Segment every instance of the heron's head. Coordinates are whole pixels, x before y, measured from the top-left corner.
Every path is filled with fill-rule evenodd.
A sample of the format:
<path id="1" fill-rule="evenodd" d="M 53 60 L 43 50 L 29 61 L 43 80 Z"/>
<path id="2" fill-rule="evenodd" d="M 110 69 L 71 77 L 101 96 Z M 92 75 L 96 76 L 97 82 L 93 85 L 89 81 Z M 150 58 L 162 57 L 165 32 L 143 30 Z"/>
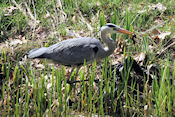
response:
<path id="1" fill-rule="evenodd" d="M 107 23 L 107 24 L 101 27 L 101 32 L 112 33 L 122 33 L 130 35 L 133 34 L 133 33 L 129 31 L 119 27 L 119 26 L 116 25 L 111 23 Z"/>

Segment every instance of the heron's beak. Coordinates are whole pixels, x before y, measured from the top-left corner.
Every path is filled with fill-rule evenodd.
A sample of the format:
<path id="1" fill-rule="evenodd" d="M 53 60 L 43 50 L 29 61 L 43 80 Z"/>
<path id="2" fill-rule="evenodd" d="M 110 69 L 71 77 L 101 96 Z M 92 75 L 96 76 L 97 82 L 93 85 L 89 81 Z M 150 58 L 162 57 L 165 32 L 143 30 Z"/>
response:
<path id="1" fill-rule="evenodd" d="M 117 30 L 118 32 L 130 35 L 134 34 L 133 33 L 127 30 L 120 28 L 121 29 Z"/>

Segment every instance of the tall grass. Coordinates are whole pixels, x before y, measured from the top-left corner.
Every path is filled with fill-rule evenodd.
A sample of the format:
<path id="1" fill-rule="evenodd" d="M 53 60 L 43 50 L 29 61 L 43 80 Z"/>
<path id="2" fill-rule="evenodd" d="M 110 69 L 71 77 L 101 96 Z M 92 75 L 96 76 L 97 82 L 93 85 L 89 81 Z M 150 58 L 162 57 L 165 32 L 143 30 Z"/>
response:
<path id="1" fill-rule="evenodd" d="M 46 66 L 44 71 L 40 71 L 38 76 L 34 75 L 38 73 L 33 69 L 31 65 L 26 68 L 28 76 L 23 74 L 25 74 L 24 69 L 20 69 L 20 66 L 16 65 L 13 74 L 13 79 L 10 78 L 8 73 L 2 87 L 2 98 L 4 103 L 1 108 L 1 112 L 3 116 L 15 114 L 14 115 L 18 116 L 29 116 L 34 114 L 38 116 L 45 115 L 53 116 L 56 113 L 57 116 L 68 115 L 74 110 L 84 112 L 89 115 L 94 114 L 102 115 L 109 114 L 113 113 L 115 115 L 119 103 L 122 116 L 128 116 L 128 110 L 131 115 L 134 114 L 143 115 L 143 110 L 142 112 L 140 106 L 143 106 L 151 102 L 149 105 L 149 115 L 162 116 L 173 115 L 174 101 L 174 94 L 175 88 L 173 83 L 175 74 L 175 70 L 173 70 L 172 80 L 170 77 L 170 72 L 169 63 L 167 60 L 166 64 L 162 64 L 160 80 L 158 80 L 156 76 L 153 80 L 152 89 L 147 87 L 150 92 L 151 90 L 151 98 L 147 97 L 148 96 L 146 91 L 143 92 L 145 96 L 141 100 L 140 97 L 139 85 L 134 80 L 131 86 L 128 90 L 128 81 L 133 79 L 129 79 L 129 75 L 131 70 L 132 63 L 125 64 L 122 73 L 121 72 L 123 82 L 118 85 L 114 84 L 116 83 L 115 72 L 112 76 L 112 70 L 108 71 L 110 73 L 107 73 L 108 64 L 107 65 L 108 60 L 106 58 L 103 65 L 102 71 L 99 71 L 99 77 L 101 77 L 99 84 L 94 86 L 94 81 L 96 77 L 96 62 L 92 64 L 94 65 L 89 69 L 89 73 L 88 77 L 89 81 L 85 83 L 86 73 L 85 75 L 86 70 L 82 69 L 80 72 L 80 79 L 83 81 L 75 85 L 76 89 L 70 90 L 70 87 L 67 82 L 65 75 L 65 68 L 58 70 L 53 67 L 51 69 Z M 8 66 L 3 68 L 5 72 L 12 68 L 9 64 L 9 62 L 6 62 Z M 132 94 L 134 90 L 137 90 L 137 95 L 136 97 Z M 25 79 L 18 80 L 25 75 L 26 79 Z M 14 84 L 8 84 L 13 80 Z M 6 58 L 4 53 L 3 52 L 4 59 Z M 133 111 L 134 107 L 136 109 L 134 113 Z M 49 89 L 47 85 L 51 85 Z M 137 89 L 134 89 L 136 84 Z M 75 92 L 71 91 L 75 90 Z"/>

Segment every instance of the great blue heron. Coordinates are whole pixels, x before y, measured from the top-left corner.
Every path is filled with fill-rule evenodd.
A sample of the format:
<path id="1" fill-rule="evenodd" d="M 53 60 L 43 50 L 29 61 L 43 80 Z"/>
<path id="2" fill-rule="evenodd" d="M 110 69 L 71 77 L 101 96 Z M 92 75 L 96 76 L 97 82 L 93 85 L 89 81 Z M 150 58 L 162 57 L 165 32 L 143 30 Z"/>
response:
<path id="1" fill-rule="evenodd" d="M 105 47 L 100 41 L 96 39 L 91 37 L 87 37 L 72 39 L 62 41 L 53 45 L 49 47 L 44 47 L 36 49 L 31 50 L 28 55 L 28 58 L 46 58 L 51 60 L 59 64 L 70 66 L 73 66 L 71 73 L 74 71 L 75 66 L 80 66 L 84 64 L 84 61 L 88 62 L 87 63 L 91 62 L 96 59 L 96 60 L 104 58 L 112 54 L 114 51 L 116 47 L 116 44 L 114 40 L 107 36 L 109 35 L 106 34 L 111 33 L 118 33 L 116 32 L 127 34 L 129 35 L 134 33 L 131 32 L 126 30 L 119 27 L 114 24 L 109 23 L 101 27 L 101 37 L 102 41 L 107 45 Z M 78 68 L 76 75 L 74 76 L 76 76 L 79 70 Z M 68 78 L 68 82 L 69 80 L 69 79 L 70 75 Z"/>

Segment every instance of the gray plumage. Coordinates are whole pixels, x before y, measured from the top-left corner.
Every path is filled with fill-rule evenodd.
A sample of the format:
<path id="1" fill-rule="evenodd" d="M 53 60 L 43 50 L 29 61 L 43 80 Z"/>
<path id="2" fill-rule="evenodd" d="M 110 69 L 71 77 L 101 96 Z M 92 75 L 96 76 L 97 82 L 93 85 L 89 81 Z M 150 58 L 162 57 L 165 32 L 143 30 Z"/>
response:
<path id="1" fill-rule="evenodd" d="M 125 30 L 113 24 L 109 23 L 110 24 L 107 24 L 101 28 L 101 37 L 102 41 L 106 44 L 107 47 L 106 47 L 98 40 L 94 38 L 90 37 L 79 38 L 66 40 L 60 42 L 49 47 L 43 47 L 38 49 L 34 49 L 29 52 L 28 57 L 29 58 L 46 58 L 52 60 L 57 63 L 59 64 L 68 65 L 82 65 L 86 59 L 86 62 L 90 62 L 96 59 L 101 59 L 106 57 L 112 54 L 116 47 L 116 45 L 115 41 L 114 41 L 107 36 L 108 33 L 115 32 L 120 32 L 120 30 Z M 132 33 L 128 31 L 126 34 Z"/>
<path id="2" fill-rule="evenodd" d="M 37 49 L 31 50 L 29 53 L 28 57 L 31 58 L 45 58 L 50 59 L 57 63 L 65 65 L 80 65 L 84 63 L 84 61 L 85 59 L 88 63 L 96 58 L 101 58 L 99 53 L 103 53 L 103 46 L 100 42 L 99 40 L 92 38 L 88 37 L 86 38 L 79 38 L 66 40 L 59 43 L 53 45 L 49 47 L 44 47 Z"/>

